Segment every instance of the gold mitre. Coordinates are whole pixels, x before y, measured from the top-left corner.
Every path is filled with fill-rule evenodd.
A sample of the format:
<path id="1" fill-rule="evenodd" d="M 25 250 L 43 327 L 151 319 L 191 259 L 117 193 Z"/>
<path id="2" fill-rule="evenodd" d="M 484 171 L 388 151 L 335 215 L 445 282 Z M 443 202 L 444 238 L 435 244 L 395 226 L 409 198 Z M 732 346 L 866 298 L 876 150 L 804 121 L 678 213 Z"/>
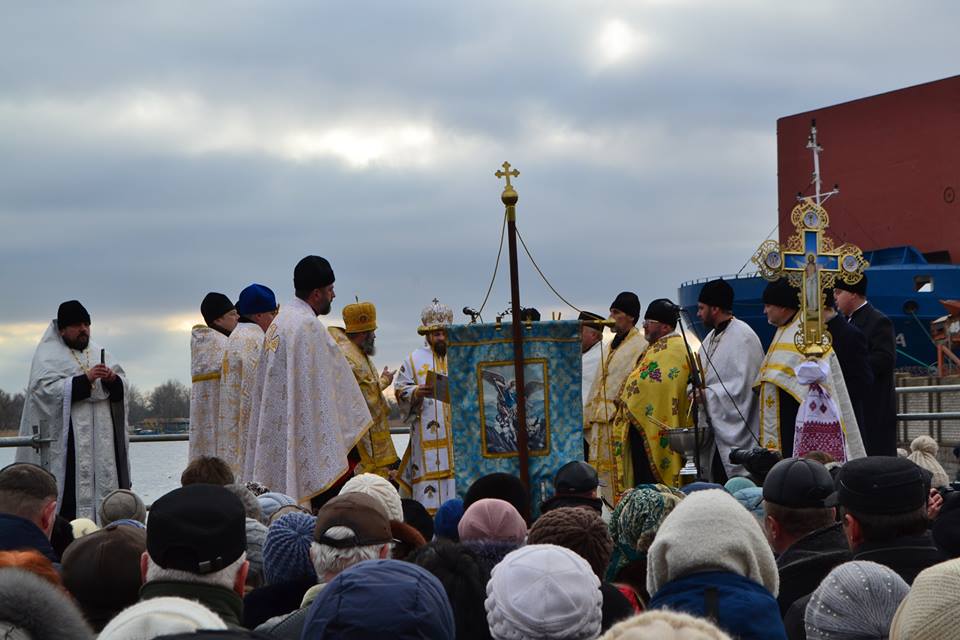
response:
<path id="1" fill-rule="evenodd" d="M 342 313 L 345 326 L 345 332 L 350 334 L 377 330 L 376 315 L 376 309 L 373 303 L 369 302 L 357 302 L 345 306 Z"/>
<path id="2" fill-rule="evenodd" d="M 421 316 L 421 325 L 418 329 L 418 333 L 422 335 L 435 331 L 444 329 L 453 323 L 453 312 L 451 308 L 446 305 L 440 303 L 438 299 L 434 298 L 431 304 L 423 309 Z"/>

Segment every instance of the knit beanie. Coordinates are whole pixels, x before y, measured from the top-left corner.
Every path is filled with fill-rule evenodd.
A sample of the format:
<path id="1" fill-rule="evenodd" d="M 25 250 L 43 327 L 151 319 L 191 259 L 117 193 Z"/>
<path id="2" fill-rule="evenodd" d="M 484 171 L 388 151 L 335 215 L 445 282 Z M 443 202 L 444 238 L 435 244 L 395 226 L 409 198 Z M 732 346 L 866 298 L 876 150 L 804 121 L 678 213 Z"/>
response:
<path id="1" fill-rule="evenodd" d="M 248 517 L 245 521 L 246 523 L 246 547 L 247 559 L 249 562 L 249 569 L 248 582 L 255 585 L 259 585 L 263 577 L 263 547 L 267 534 L 267 527 L 258 521 Z"/>
<path id="2" fill-rule="evenodd" d="M 138 640 L 182 632 L 191 632 L 200 629 L 227 629 L 226 624 L 214 613 L 197 602 L 180 597 L 159 597 L 143 600 L 119 613 L 100 633 L 97 640 Z"/>
<path id="3" fill-rule="evenodd" d="M 960 605 L 960 559 L 954 559 L 930 567 L 921 572 L 914 580 L 909 593 L 902 602 L 893 619 L 889 635 L 889 640 L 945 640 L 957 637 L 956 613 Z"/>
<path id="4" fill-rule="evenodd" d="M 900 576 L 888 567 L 870 561 L 852 561 L 837 566 L 827 575 L 813 593 L 806 606 L 804 618 L 807 640 L 866 640 L 886 638 L 894 613 L 911 588 Z"/>
<path id="5" fill-rule="evenodd" d="M 920 435 L 911 442 L 911 451 L 907 458 L 919 466 L 929 471 L 933 474 L 931 485 L 934 488 L 938 488 L 948 486 L 950 482 L 949 477 L 936 457 L 939 449 L 937 442 L 931 437 L 927 435 Z"/>
<path id="6" fill-rule="evenodd" d="M 553 544 L 572 550 L 587 561 L 598 578 L 602 580 L 610 560 L 613 548 L 613 542 L 606 525 L 597 513 L 588 509 L 569 507 L 553 509 L 542 515 L 531 528 L 527 540 L 528 544 Z"/>
<path id="7" fill-rule="evenodd" d="M 667 583 L 690 574 L 706 571 L 724 571 L 737 574 L 761 585 L 775 597 L 779 591 L 779 576 L 773 553 L 758 521 L 724 490 L 697 491 L 681 501 L 663 522 L 647 554 L 647 588 L 652 597 Z"/>
<path id="8" fill-rule="evenodd" d="M 369 472 L 351 477 L 344 485 L 340 491 L 341 495 L 346 493 L 357 492 L 366 494 L 378 500 L 383 507 L 389 519 L 403 522 L 403 513 L 400 495 L 391 483 L 381 476 Z"/>
<path id="9" fill-rule="evenodd" d="M 313 539 L 316 517 L 300 512 L 292 512 L 280 516 L 268 529 L 262 550 L 264 576 L 267 585 L 292 581 L 305 577 L 316 579 L 316 571 L 308 553 Z"/>
<path id="10" fill-rule="evenodd" d="M 746 477 L 736 476 L 727 481 L 724 486 L 725 490 L 732 495 L 736 494 L 739 490 L 750 487 L 755 487 L 757 486 L 753 481 Z"/>
<path id="11" fill-rule="evenodd" d="M 655 610 L 645 612 L 619 623 L 608 630 L 599 640 L 732 640 L 728 635 L 708 621 L 683 613 L 666 610 Z"/>
<path id="12" fill-rule="evenodd" d="M 117 520 L 130 519 L 145 523 L 146 519 L 146 508 L 141 498 L 132 491 L 125 489 L 117 489 L 108 494 L 102 501 L 98 510 L 100 526 L 104 527 Z"/>
<path id="13" fill-rule="evenodd" d="M 284 506 L 296 505 L 295 499 L 285 494 L 274 492 L 267 492 L 255 496 L 265 519 L 269 522 L 270 518 L 275 514 L 277 510 Z"/>
<path id="14" fill-rule="evenodd" d="M 447 538 L 455 541 L 459 541 L 458 524 L 464 513 L 464 503 L 462 499 L 458 498 L 453 498 L 442 503 L 434 516 L 434 533 L 437 538 Z"/>
<path id="15" fill-rule="evenodd" d="M 467 508 L 458 526 L 458 530 L 461 541 L 482 540 L 491 540 L 504 541 L 520 544 L 525 540 L 527 533 L 525 521 L 511 504 L 503 500 L 489 498 L 479 500 Z"/>
<path id="16" fill-rule="evenodd" d="M 685 496 L 681 492 L 663 485 L 644 484 L 628 490 L 624 493 L 612 514 L 608 526 L 614 546 L 606 577 L 607 582 L 612 582 L 623 567 L 630 563 L 644 558 L 661 524 L 666 517 Z"/>
<path id="17" fill-rule="evenodd" d="M 485 604 L 491 635 L 495 640 L 576 640 L 596 638 L 601 629 L 602 611 L 602 597 L 599 580 L 587 562 L 574 552 L 562 547 L 547 544 L 526 546 L 509 553 L 493 570 L 487 588 Z"/>

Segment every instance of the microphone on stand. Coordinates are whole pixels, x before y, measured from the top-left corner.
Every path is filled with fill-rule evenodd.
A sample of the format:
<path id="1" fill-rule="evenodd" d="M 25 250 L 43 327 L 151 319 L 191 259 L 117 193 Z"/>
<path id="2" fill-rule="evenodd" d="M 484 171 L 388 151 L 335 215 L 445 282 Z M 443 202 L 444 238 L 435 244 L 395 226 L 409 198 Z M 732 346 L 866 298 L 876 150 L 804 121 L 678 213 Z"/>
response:
<path id="1" fill-rule="evenodd" d="M 482 319 L 479 312 L 467 306 L 465 306 L 462 310 L 463 313 L 471 317 L 471 324 L 476 323 L 479 317 L 482 322 Z"/>

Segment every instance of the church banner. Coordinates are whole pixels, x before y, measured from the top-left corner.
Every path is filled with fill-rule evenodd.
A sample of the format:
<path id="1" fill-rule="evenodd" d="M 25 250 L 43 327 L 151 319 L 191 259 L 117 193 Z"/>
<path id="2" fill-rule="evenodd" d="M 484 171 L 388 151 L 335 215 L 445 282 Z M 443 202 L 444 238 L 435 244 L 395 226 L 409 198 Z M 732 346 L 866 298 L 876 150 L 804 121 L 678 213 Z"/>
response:
<path id="1" fill-rule="evenodd" d="M 462 497 L 474 480 L 489 473 L 504 472 L 519 476 L 519 459 L 516 431 L 516 388 L 511 323 L 455 325 L 447 329 L 449 386 L 453 425 L 454 463 L 457 491 Z M 540 501 L 552 494 L 552 481 L 555 471 L 566 462 L 583 457 L 580 331 L 579 320 L 524 323 L 524 373 L 532 514 L 538 514 Z"/>

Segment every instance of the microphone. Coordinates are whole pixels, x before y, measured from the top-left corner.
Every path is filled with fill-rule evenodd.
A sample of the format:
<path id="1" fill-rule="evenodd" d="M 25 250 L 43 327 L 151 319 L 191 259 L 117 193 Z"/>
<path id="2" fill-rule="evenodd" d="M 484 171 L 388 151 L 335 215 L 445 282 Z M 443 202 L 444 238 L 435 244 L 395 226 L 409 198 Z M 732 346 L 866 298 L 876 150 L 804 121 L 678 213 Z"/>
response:
<path id="1" fill-rule="evenodd" d="M 474 316 L 478 316 L 479 314 L 478 312 L 471 308 L 467 306 L 465 306 L 462 310 L 463 313 L 472 317 Z"/>

